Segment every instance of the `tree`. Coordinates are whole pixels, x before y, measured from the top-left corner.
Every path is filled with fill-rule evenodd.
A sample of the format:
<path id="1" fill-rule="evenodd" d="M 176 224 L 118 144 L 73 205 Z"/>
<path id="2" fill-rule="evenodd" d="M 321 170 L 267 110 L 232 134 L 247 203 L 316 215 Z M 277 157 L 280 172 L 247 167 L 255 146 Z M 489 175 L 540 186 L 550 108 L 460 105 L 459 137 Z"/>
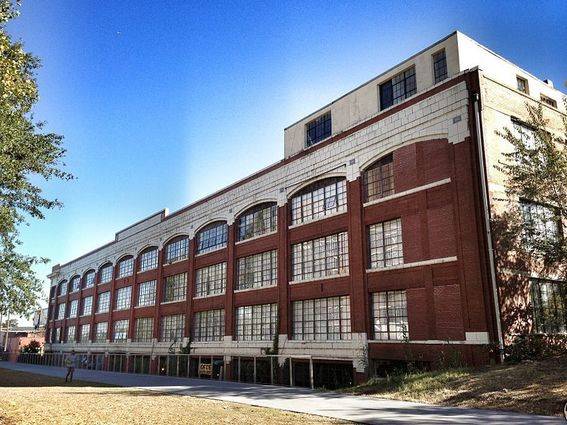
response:
<path id="1" fill-rule="evenodd" d="M 40 187 L 35 183 L 40 179 L 71 179 L 72 175 L 62 170 L 65 151 L 62 146 L 62 136 L 44 131 L 44 123 L 34 120 L 33 107 L 38 100 L 38 90 L 35 74 L 41 63 L 38 58 L 25 51 L 21 42 L 12 40 L 5 27 L 8 22 L 19 15 L 19 3 L 8 0 L 0 0 L 0 313 L 11 312 L 18 315 L 29 315 L 36 307 L 41 291 L 41 282 L 33 272 L 33 265 L 48 261 L 20 253 L 21 244 L 17 227 L 27 223 L 28 218 L 43 219 L 45 210 L 56 208 L 62 205 L 57 199 L 49 199 L 44 196 Z"/>
<path id="2" fill-rule="evenodd" d="M 41 343 L 36 340 L 32 340 L 26 345 L 21 349 L 21 353 L 26 354 L 35 354 L 40 353 L 41 349 Z"/>
<path id="3" fill-rule="evenodd" d="M 527 104 L 528 120 L 514 130 L 507 128 L 497 133 L 511 144 L 513 148 L 511 152 L 504 154 L 504 160 L 499 162 L 498 168 L 506 175 L 506 192 L 511 202 L 507 211 L 499 217 L 500 223 L 496 226 L 501 259 L 505 257 L 516 264 L 522 263 L 528 268 L 555 275 L 563 278 L 567 278 L 567 245 L 564 232 L 567 221 L 567 117 L 563 114 L 561 134 L 552 134 L 546 129 L 549 123 L 544 115 L 542 106 L 536 107 Z M 515 260 L 510 260 L 511 253 Z"/>

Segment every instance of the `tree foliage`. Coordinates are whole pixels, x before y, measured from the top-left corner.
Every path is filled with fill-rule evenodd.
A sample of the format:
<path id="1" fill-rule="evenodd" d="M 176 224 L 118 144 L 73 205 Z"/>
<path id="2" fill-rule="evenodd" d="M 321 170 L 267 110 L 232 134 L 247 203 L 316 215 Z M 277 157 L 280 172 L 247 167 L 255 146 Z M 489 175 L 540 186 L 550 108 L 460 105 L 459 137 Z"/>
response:
<path id="1" fill-rule="evenodd" d="M 21 353 L 26 354 L 36 354 L 41 352 L 41 350 L 42 346 L 40 342 L 36 340 L 31 340 L 30 342 L 21 349 Z"/>
<path id="2" fill-rule="evenodd" d="M 547 130 L 549 122 L 544 115 L 542 106 L 536 107 L 527 104 L 528 119 L 525 124 L 514 129 L 507 128 L 497 133 L 512 145 L 513 151 L 504 154 L 504 160 L 499 162 L 498 169 L 506 175 L 506 190 L 511 202 L 508 209 L 499 218 L 498 244 L 502 249 L 500 255 L 507 255 L 512 251 L 518 259 L 532 267 L 537 266 L 542 271 L 563 277 L 567 277 L 567 245 L 564 232 L 567 221 L 567 116 L 562 116 L 562 132 L 554 134 Z M 530 219 L 520 207 L 519 200 L 525 200 L 541 206 L 541 214 Z M 553 223 L 550 228 L 556 228 L 557 232 L 551 231 L 541 224 L 546 221 Z"/>
<path id="3" fill-rule="evenodd" d="M 38 102 L 38 88 L 35 74 L 40 65 L 40 59 L 25 51 L 21 41 L 14 41 L 6 30 L 6 24 L 19 15 L 19 3 L 8 0 L 0 0 L 0 313 L 10 311 L 15 314 L 28 315 L 35 309 L 41 290 L 41 281 L 35 276 L 32 266 L 47 260 L 22 254 L 18 231 L 18 226 L 26 223 L 29 218 L 44 219 L 44 211 L 62 206 L 58 199 L 49 199 L 43 195 L 42 189 L 35 183 L 41 179 L 72 179 L 71 175 L 62 170 L 65 151 L 62 146 L 62 136 L 44 131 L 44 123 L 35 120 L 33 116 L 33 106 Z"/>

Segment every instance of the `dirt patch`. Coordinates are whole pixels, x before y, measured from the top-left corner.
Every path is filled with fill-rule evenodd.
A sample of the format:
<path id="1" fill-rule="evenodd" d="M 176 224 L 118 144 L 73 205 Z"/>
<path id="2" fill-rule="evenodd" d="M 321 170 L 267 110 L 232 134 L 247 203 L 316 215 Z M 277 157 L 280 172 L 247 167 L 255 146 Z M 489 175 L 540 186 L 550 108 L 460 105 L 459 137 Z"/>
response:
<path id="1" fill-rule="evenodd" d="M 563 406 L 567 401 L 567 357 L 558 357 L 543 361 L 488 367 L 480 369 L 456 369 L 419 373 L 396 375 L 389 378 L 374 379 L 365 384 L 344 390 L 349 393 L 371 395 L 376 397 L 414 401 L 437 405 L 507 410 L 530 414 L 562 416 Z"/>

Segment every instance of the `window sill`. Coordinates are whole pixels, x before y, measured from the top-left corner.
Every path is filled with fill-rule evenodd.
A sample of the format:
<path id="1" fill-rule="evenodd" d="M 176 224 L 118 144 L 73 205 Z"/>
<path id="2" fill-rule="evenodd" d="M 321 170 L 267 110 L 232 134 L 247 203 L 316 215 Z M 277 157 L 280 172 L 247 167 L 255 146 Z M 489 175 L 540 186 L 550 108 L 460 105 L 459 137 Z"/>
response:
<path id="1" fill-rule="evenodd" d="M 289 283 L 290 285 L 306 283 L 310 283 L 319 281 L 324 280 L 341 278 L 350 276 L 349 275 L 349 273 L 340 273 L 342 274 L 337 274 L 333 275 L 314 278 L 302 280 L 290 281 Z"/>
<path id="2" fill-rule="evenodd" d="M 115 309 L 114 308 L 113 312 L 119 312 L 129 310 L 132 308 L 130 307 L 125 307 L 127 308 Z"/>
<path id="3" fill-rule="evenodd" d="M 373 205 L 385 202 L 422 191 L 442 185 L 447 184 L 451 182 L 451 178 L 447 178 L 435 182 L 420 186 L 401 192 L 386 196 L 385 197 L 366 202 L 363 205 L 363 207 L 367 207 Z"/>
<path id="4" fill-rule="evenodd" d="M 273 231 L 272 231 L 259 235 L 245 239 L 235 242 L 235 245 L 239 245 L 242 244 L 259 239 L 277 234 L 277 230 Z"/>
<path id="5" fill-rule="evenodd" d="M 106 314 L 110 313 L 110 311 L 103 311 L 99 312 L 96 312 L 95 315 Z"/>
<path id="6" fill-rule="evenodd" d="M 161 302 L 160 305 L 166 305 L 170 304 L 181 303 L 186 301 L 186 298 L 183 299 L 171 301 Z"/>
<path id="7" fill-rule="evenodd" d="M 151 307 L 155 307 L 155 303 L 151 304 L 145 305 L 139 305 L 134 307 L 134 309 L 145 308 Z"/>
<path id="8" fill-rule="evenodd" d="M 214 297 L 223 296 L 227 293 L 225 292 L 222 293 L 206 295 L 194 296 L 193 298 L 194 300 L 201 299 L 211 298 Z"/>
<path id="9" fill-rule="evenodd" d="M 164 262 L 163 265 L 163 267 L 171 265 L 184 261 L 188 260 L 189 256 L 182 258 L 173 260 L 168 262 Z"/>
<path id="10" fill-rule="evenodd" d="M 135 273 L 137 274 L 144 273 L 149 271 L 156 270 L 158 267 L 157 266 L 155 267 L 143 270 L 139 270 Z"/>
<path id="11" fill-rule="evenodd" d="M 366 269 L 366 273 L 374 273 L 382 271 L 391 270 L 410 268 L 430 265 L 439 264 L 457 261 L 457 256 L 447 257 L 421 261 L 417 262 L 400 264 L 392 266 L 377 268 Z"/>
<path id="12" fill-rule="evenodd" d="M 277 284 L 270 284 L 272 285 L 267 285 L 259 287 L 248 288 L 244 289 L 235 289 L 234 292 L 235 293 L 247 292 L 260 290 L 272 288 L 277 287 Z"/>
<path id="13" fill-rule="evenodd" d="M 345 206 L 345 209 L 340 211 L 339 211 L 316 218 L 307 220 L 300 223 L 293 224 L 287 227 L 291 230 L 298 227 L 306 225 L 337 216 L 347 213 L 347 209 Z"/>
<path id="14" fill-rule="evenodd" d="M 205 255 L 213 253 L 227 248 L 227 245 L 225 245 L 220 247 L 212 249 L 211 250 L 196 254 L 195 257 L 195 258 L 205 256 Z"/>

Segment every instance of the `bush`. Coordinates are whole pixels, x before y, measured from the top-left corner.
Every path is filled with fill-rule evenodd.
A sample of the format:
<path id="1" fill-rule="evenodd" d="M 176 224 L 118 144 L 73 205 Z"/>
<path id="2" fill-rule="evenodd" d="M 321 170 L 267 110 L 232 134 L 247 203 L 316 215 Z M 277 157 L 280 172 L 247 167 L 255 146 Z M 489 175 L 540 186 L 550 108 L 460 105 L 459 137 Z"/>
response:
<path id="1" fill-rule="evenodd" d="M 526 360 L 541 360 L 562 355 L 567 355 L 567 335 L 552 335 L 539 334 L 535 335 L 523 335 L 517 336 L 513 342 L 505 348 L 505 358 L 507 362 L 515 363 Z"/>

